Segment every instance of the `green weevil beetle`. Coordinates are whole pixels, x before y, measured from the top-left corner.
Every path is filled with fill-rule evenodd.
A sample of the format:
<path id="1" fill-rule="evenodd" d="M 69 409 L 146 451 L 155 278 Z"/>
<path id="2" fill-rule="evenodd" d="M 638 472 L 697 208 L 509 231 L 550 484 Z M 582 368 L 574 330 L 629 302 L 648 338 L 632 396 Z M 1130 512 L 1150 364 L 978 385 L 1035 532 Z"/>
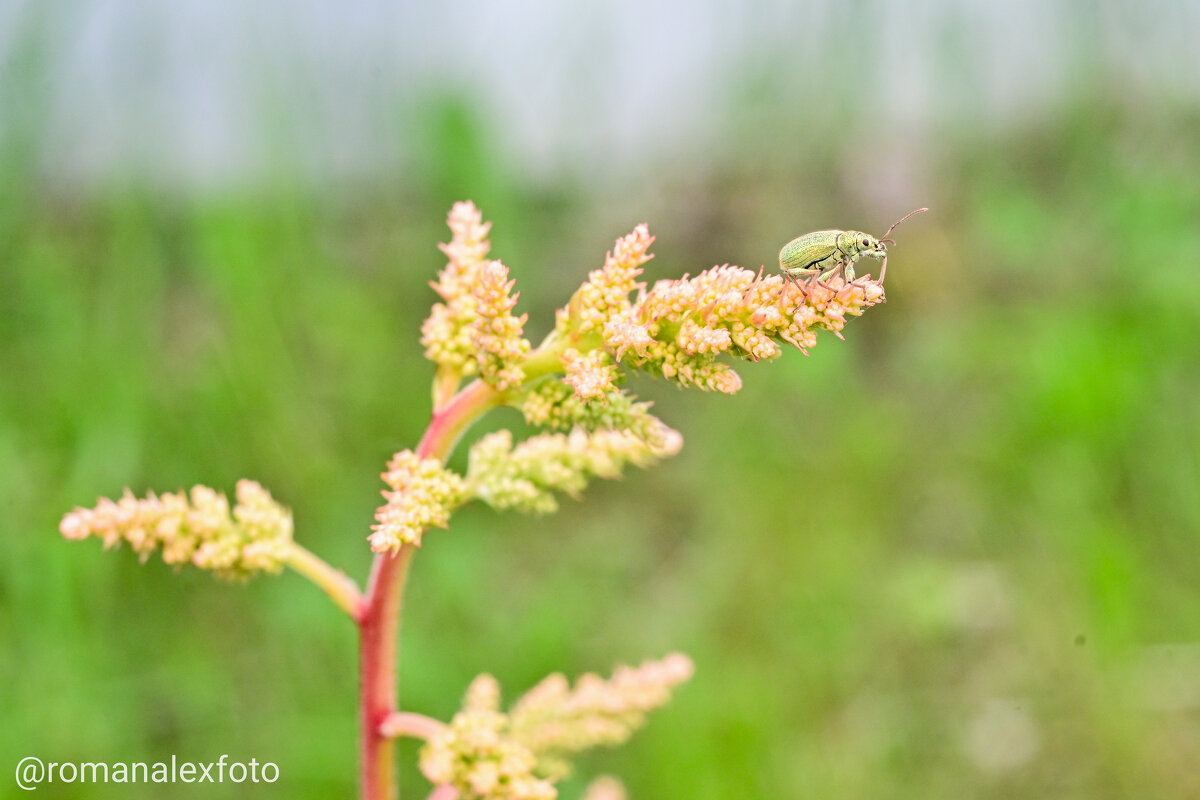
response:
<path id="1" fill-rule="evenodd" d="M 840 269 L 846 282 L 855 280 L 854 263 L 860 258 L 867 257 L 882 260 L 880 278 L 882 282 L 886 269 L 887 243 L 895 244 L 894 240 L 887 238 L 898 225 L 914 215 L 929 210 L 920 208 L 908 214 L 890 227 L 883 237 L 877 238 L 860 231 L 824 230 L 807 233 L 787 243 L 779 253 L 780 268 L 786 276 L 794 281 L 802 277 L 821 280 L 828 278 Z"/>

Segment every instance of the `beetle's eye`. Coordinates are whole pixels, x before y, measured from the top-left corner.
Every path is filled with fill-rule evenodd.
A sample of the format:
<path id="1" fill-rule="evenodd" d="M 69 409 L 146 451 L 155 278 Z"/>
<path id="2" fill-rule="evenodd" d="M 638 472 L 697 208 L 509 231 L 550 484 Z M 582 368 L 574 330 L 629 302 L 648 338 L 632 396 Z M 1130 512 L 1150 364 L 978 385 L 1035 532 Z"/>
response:
<path id="1" fill-rule="evenodd" d="M 866 248 L 870 247 L 870 243 L 869 239 L 865 238 L 864 238 L 861 243 L 864 248 Z"/>

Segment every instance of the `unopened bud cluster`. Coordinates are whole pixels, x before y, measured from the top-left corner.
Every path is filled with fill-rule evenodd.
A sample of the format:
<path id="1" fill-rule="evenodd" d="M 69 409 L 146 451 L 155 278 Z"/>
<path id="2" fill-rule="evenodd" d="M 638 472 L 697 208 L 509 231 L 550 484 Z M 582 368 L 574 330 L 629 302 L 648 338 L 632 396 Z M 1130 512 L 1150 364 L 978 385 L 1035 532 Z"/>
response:
<path id="1" fill-rule="evenodd" d="M 578 428 L 567 434 L 542 434 L 531 437 L 514 446 L 511 432 L 503 430 L 485 436 L 471 448 L 467 478 L 469 487 L 475 496 L 496 508 L 547 514 L 558 509 L 555 491 L 576 496 L 585 488 L 590 477 L 617 478 L 626 464 L 646 467 L 658 458 L 674 454 L 682 446 L 682 437 L 676 432 L 663 426 L 653 437 L 646 439 L 625 430 L 601 430 L 589 432 Z"/>
<path id="2" fill-rule="evenodd" d="M 453 785 L 464 798 L 515 800 L 553 800 L 558 794 L 552 783 L 565 777 L 572 771 L 568 757 L 594 747 L 621 744 L 645 723 L 645 714 L 669 701 L 672 689 L 692 675 L 692 663 L 684 656 L 677 654 L 633 668 L 621 666 L 608 681 L 590 673 L 580 678 L 573 689 L 561 674 L 550 675 L 519 700 L 507 714 L 500 711 L 499 685 L 490 675 L 480 675 L 469 687 L 463 707 L 448 726 L 430 738 L 421 753 L 421 770 L 431 782 Z M 606 778 L 589 787 L 588 797 L 612 800 L 625 796 L 618 782 Z"/>
<path id="3" fill-rule="evenodd" d="M 522 334 L 526 316 L 516 317 L 511 313 L 519 298 L 511 292 L 516 281 L 508 279 L 508 270 L 499 260 L 482 263 L 476 271 L 472 290 L 475 300 L 477 318 L 473 324 L 473 340 L 478 371 L 485 381 L 501 390 L 517 386 L 525 379 L 520 363 L 532 348 Z"/>
<path id="4" fill-rule="evenodd" d="M 391 489 L 382 492 L 387 502 L 376 511 L 376 521 L 370 539 L 372 549 L 377 552 L 394 551 L 406 544 L 420 545 L 424 530 L 429 527 L 446 527 L 452 510 L 465 499 L 465 485 L 461 477 L 443 468 L 437 459 L 421 458 L 411 451 L 406 450 L 395 454 L 382 477 Z"/>
<path id="5" fill-rule="evenodd" d="M 167 564 L 189 564 L 213 571 L 221 577 L 238 578 L 261 572 L 279 573 L 292 546 L 292 518 L 288 511 L 273 500 L 268 492 L 256 482 L 242 479 L 236 486 L 236 503 L 232 509 L 224 495 L 210 488 L 197 485 L 188 492 L 167 493 L 138 498 L 128 490 L 116 501 L 104 498 L 92 509 L 78 508 L 65 516 L 60 525 L 60 532 L 68 539 L 100 538 L 107 549 L 125 542 L 144 559 L 157 549 Z"/>
<path id="6" fill-rule="evenodd" d="M 616 363 L 604 350 L 598 349 L 582 352 L 574 348 L 566 348 L 560 356 L 566 375 L 561 381 L 571 387 L 573 395 L 578 399 L 586 401 L 604 397 L 616 391 L 619 375 Z"/>
<path id="7" fill-rule="evenodd" d="M 651 403 L 637 401 L 630 393 L 622 391 L 611 391 L 594 401 L 580 397 L 567 382 L 549 376 L 532 385 L 521 402 L 520 408 L 528 424 L 565 432 L 580 427 L 589 431 L 614 429 L 627 431 L 644 440 L 652 447 L 669 455 L 666 441 L 660 441 L 661 435 L 670 429 L 649 411 Z"/>
<path id="8" fill-rule="evenodd" d="M 465 710 L 456 714 L 449 725 L 429 739 L 421 754 L 420 767 L 427 779 L 436 784 L 448 784 L 454 786 L 463 800 L 554 800 L 558 792 L 548 780 L 536 776 L 537 758 L 530 750 L 506 735 L 507 716 L 499 712 L 483 710 Z"/>

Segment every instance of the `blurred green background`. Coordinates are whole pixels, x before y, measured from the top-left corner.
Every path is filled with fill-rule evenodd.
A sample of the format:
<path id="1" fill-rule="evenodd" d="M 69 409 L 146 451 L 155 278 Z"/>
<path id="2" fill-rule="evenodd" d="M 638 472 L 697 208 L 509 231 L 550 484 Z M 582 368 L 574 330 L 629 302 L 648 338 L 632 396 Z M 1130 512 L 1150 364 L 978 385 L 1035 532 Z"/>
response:
<path id="1" fill-rule="evenodd" d="M 439 8 L 182 2 L 142 14 L 130 4 L 9 2 L 0 20 L 0 754 L 7 771 L 25 754 L 56 761 L 267 759 L 281 768 L 276 786 L 52 787 L 49 797 L 352 797 L 356 770 L 356 656 L 353 626 L 295 574 L 232 585 L 58 536 L 61 514 L 98 496 L 258 479 L 295 511 L 298 540 L 361 580 L 370 561 L 365 541 L 389 454 L 415 444 L 427 419 L 430 369 L 417 342 L 451 202 L 470 197 L 494 223 L 493 253 L 512 268 L 534 337 L 620 234 L 644 220 L 658 236 L 650 280 L 729 262 L 773 268 L 778 247 L 801 232 L 831 226 L 878 232 L 917 205 L 933 209 L 897 230 L 886 303 L 812 351 L 745 368 L 739 396 L 708 395 L 646 380 L 636 388 L 687 441 L 678 458 L 590 490 L 556 516 L 527 519 L 471 505 L 427 539 L 408 585 L 400 661 L 403 707 L 448 718 L 473 675 L 492 671 L 513 697 L 553 670 L 574 674 L 683 650 L 697 661 L 697 677 L 626 747 L 589 756 L 561 794 L 575 798 L 590 774 L 616 772 L 636 798 L 1200 798 L 1200 120 L 1197 5 L 1179 1 L 1151 16 L 1128 3 L 898 4 L 611 4 L 536 10 L 518 2 Z M 425 796 L 411 743 L 400 751 L 405 797 Z"/>

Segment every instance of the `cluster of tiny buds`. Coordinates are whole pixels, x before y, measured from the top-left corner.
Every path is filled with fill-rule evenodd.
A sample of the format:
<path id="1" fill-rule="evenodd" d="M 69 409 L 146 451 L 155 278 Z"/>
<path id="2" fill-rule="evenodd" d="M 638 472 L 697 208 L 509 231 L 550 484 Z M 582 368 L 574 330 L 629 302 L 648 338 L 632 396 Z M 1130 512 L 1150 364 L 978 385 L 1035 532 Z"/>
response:
<path id="1" fill-rule="evenodd" d="M 100 538 L 107 549 L 125 542 L 144 559 L 157 549 L 167 564 L 191 564 L 228 578 L 244 577 L 259 572 L 279 573 L 292 547 L 292 518 L 288 511 L 273 500 L 268 492 L 256 482 L 243 480 L 236 485 L 236 505 L 231 510 L 226 496 L 205 486 L 196 486 L 186 493 L 182 491 L 138 498 L 128 490 L 116 501 L 102 497 L 93 509 L 78 508 L 66 515 L 60 525 L 60 532 L 68 539 Z"/>
<path id="2" fill-rule="evenodd" d="M 503 430 L 489 434 L 473 445 L 470 452 L 467 482 L 471 494 L 498 509 L 513 509 L 534 513 L 549 513 L 558 509 L 555 491 L 576 496 L 585 488 L 590 477 L 617 478 L 627 463 L 645 467 L 659 458 L 675 454 L 682 447 L 682 436 L 659 422 L 660 430 L 646 438 L 627 430 L 614 429 L 589 432 L 577 427 L 568 434 L 538 434 L 514 446 L 511 431 Z"/>
<path id="3" fill-rule="evenodd" d="M 475 355 L 480 375 L 484 380 L 502 390 L 517 386 L 525 379 L 520 364 L 531 349 L 531 345 L 523 336 L 523 327 L 528 315 L 517 317 L 511 313 L 519 298 L 511 292 L 516 281 L 508 279 L 508 270 L 500 261 L 486 261 L 476 271 L 472 289 L 475 300 L 477 318 L 472 325 Z"/>
<path id="4" fill-rule="evenodd" d="M 565 372 L 564 382 L 572 387 L 574 396 L 585 401 L 601 397 L 617 390 L 618 370 L 612 358 L 602 350 L 598 349 L 581 352 L 574 348 L 567 348 L 562 352 L 561 359 Z"/>
<path id="5" fill-rule="evenodd" d="M 530 750 L 506 735 L 507 717 L 500 712 L 481 710 L 466 710 L 455 715 L 450 724 L 431 737 L 421 750 L 420 767 L 425 777 L 435 784 L 453 786 L 464 800 L 555 800 L 558 792 L 549 781 L 533 775 L 538 760 Z"/>
<path id="6" fill-rule="evenodd" d="M 443 468 L 437 459 L 421 458 L 410 450 L 395 453 L 382 477 L 391 489 L 382 492 L 387 502 L 376 511 L 376 523 L 369 538 L 373 550 L 377 552 L 394 552 L 405 544 L 420 545 L 424 530 L 431 526 L 446 527 L 452 510 L 466 498 L 465 483 L 461 477 Z"/>

